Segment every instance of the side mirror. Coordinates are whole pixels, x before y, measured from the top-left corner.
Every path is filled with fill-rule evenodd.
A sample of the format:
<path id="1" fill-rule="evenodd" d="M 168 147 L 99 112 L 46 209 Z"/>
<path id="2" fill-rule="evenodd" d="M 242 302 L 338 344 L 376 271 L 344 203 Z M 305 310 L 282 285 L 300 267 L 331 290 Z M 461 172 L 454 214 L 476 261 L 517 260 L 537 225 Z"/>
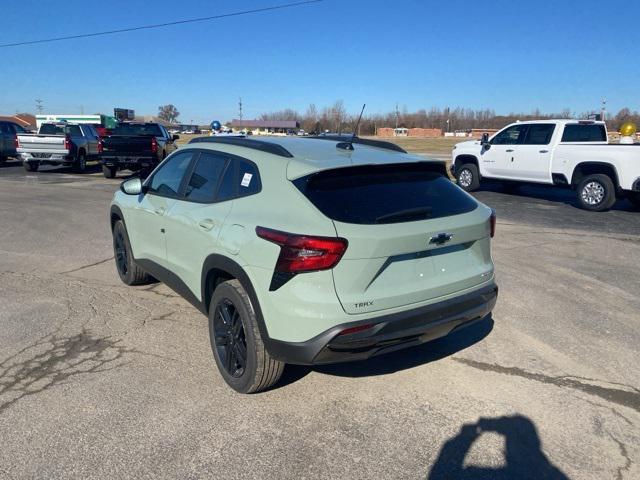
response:
<path id="1" fill-rule="evenodd" d="M 172 137 L 172 140 L 175 141 L 181 138 L 180 137 L 180 136 L 176 134 L 175 133 Z"/>
<path id="2" fill-rule="evenodd" d="M 490 149 L 491 145 L 491 143 L 489 143 L 489 135 L 488 133 L 484 133 L 481 138 L 481 144 L 485 150 L 486 150 Z"/>
<path id="3" fill-rule="evenodd" d="M 141 178 L 131 178 L 121 183 L 120 190 L 124 193 L 128 195 L 137 195 L 142 194 L 144 190 Z"/>

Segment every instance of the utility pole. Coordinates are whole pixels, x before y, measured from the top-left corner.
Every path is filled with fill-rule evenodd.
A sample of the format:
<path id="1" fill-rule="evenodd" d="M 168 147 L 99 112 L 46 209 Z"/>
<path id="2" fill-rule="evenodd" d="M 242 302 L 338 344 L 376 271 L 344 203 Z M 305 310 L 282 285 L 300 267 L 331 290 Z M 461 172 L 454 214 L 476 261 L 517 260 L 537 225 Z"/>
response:
<path id="1" fill-rule="evenodd" d="M 80 105 L 80 114 L 83 115 L 84 115 L 84 106 L 82 105 Z"/>
<path id="2" fill-rule="evenodd" d="M 604 121 L 606 120 L 606 105 L 607 101 L 606 99 L 602 99 L 601 104 L 601 120 Z"/>
<path id="3" fill-rule="evenodd" d="M 396 101 L 395 111 L 396 121 L 395 126 L 396 130 L 398 128 L 399 120 L 399 113 L 398 104 Z"/>
<path id="4" fill-rule="evenodd" d="M 242 131 L 243 124 L 242 126 L 243 112 L 243 108 L 242 99 L 240 96 L 238 105 L 239 107 L 239 123 L 240 123 L 239 127 Z"/>
<path id="5" fill-rule="evenodd" d="M 41 99 L 37 99 L 35 100 L 36 106 L 36 110 L 38 113 L 42 113 L 44 108 L 43 106 L 43 102 Z"/>

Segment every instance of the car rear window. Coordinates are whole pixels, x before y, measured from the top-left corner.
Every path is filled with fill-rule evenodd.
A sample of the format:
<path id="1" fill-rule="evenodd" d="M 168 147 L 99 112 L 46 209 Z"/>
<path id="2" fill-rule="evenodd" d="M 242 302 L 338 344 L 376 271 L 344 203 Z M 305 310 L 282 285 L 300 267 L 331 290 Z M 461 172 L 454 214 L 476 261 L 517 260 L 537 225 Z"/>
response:
<path id="1" fill-rule="evenodd" d="M 61 135 L 70 134 L 76 136 L 82 136 L 79 125 L 72 125 L 50 124 L 42 124 L 39 131 L 39 134 L 46 135 Z"/>
<path id="2" fill-rule="evenodd" d="M 294 182 L 301 191 L 323 214 L 336 221 L 355 224 L 383 224 L 407 222 L 438 218 L 467 213 L 477 208 L 477 203 L 446 177 L 435 171 L 433 166 L 426 163 L 384 165 L 350 167 L 321 172 L 299 179 Z"/>
<path id="3" fill-rule="evenodd" d="M 561 142 L 602 142 L 607 141 L 607 138 L 605 126 L 601 124 L 566 124 Z"/>
<path id="4" fill-rule="evenodd" d="M 158 125 L 154 124 L 130 124 L 124 123 L 120 124 L 113 129 L 113 135 L 121 135 L 132 136 L 136 135 L 149 136 L 153 136 L 162 137 L 163 135 Z"/>

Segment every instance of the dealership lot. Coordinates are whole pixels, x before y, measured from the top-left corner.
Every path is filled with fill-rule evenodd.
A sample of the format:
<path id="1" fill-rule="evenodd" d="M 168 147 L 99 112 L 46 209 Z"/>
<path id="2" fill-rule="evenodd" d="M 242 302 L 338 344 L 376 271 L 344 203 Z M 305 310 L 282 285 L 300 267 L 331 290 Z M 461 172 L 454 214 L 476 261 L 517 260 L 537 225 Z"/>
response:
<path id="1" fill-rule="evenodd" d="M 132 288 L 121 285 L 114 266 L 108 220 L 108 203 L 119 181 L 104 179 L 99 172 L 76 176 L 66 169 L 44 167 L 42 172 L 26 173 L 16 161 L 0 166 L 0 439 L 0 474 L 7 478 L 79 477 L 380 478 L 444 478 L 492 472 L 505 478 L 636 478 L 640 476 L 640 373 L 637 350 L 640 337 L 640 215 L 622 200 L 609 212 L 598 214 L 576 209 L 571 192 L 523 185 L 513 194 L 491 184 L 475 195 L 498 211 L 498 231 L 492 248 L 501 292 L 493 317 L 444 339 L 364 363 L 317 368 L 289 367 L 279 388 L 249 397 L 233 393 L 218 375 L 210 350 L 205 317 L 162 284 Z"/>

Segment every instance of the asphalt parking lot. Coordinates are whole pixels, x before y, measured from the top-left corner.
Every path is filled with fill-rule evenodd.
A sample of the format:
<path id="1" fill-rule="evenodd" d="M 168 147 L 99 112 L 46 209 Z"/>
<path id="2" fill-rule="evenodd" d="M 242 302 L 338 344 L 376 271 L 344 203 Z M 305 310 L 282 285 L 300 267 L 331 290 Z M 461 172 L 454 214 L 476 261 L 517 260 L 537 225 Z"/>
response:
<path id="1" fill-rule="evenodd" d="M 242 396 L 231 391 L 218 375 L 209 345 L 206 318 L 162 284 L 131 288 L 121 284 L 114 267 L 107 206 L 120 181 L 104 179 L 98 172 L 78 176 L 65 169 L 50 168 L 27 174 L 16 161 L 0 167 L 0 478 L 430 478 L 517 478 L 640 479 L 640 313 L 640 215 L 622 200 L 609 212 L 597 214 L 578 210 L 570 192 L 543 187 L 522 186 L 513 193 L 491 184 L 475 195 L 498 212 L 498 231 L 492 247 L 501 295 L 491 318 L 436 342 L 361 363 L 316 368 L 288 367 L 280 386 L 262 394 Z"/>

